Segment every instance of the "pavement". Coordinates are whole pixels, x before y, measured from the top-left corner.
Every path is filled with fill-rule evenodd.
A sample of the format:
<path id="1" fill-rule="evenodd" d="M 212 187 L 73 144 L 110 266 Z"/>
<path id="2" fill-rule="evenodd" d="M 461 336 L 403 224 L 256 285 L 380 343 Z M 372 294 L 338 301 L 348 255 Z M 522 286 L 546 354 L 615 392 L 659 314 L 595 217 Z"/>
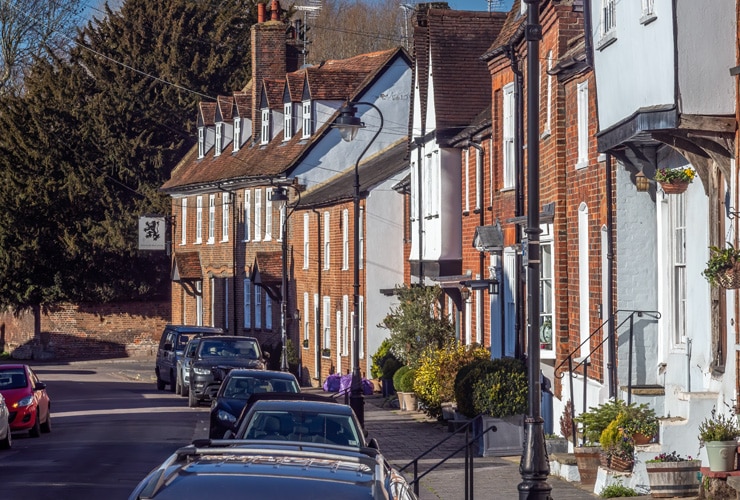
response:
<path id="1" fill-rule="evenodd" d="M 370 436 L 377 439 L 381 451 L 391 464 L 400 469 L 430 449 L 435 448 L 419 461 L 418 473 L 422 474 L 445 457 L 452 457 L 420 480 L 419 485 L 419 496 L 421 500 L 443 499 L 448 500 L 466 500 L 465 489 L 465 452 L 457 450 L 463 447 L 465 439 L 464 433 L 450 433 L 446 424 L 429 418 L 421 411 L 401 411 L 394 399 L 375 394 L 365 397 L 365 425 Z M 519 469 L 520 456 L 510 457 L 473 457 L 473 494 L 469 499 L 501 500 L 519 498 L 518 486 L 522 481 Z M 155 382 L 152 358 L 138 359 L 126 359 L 75 361 L 67 364 L 103 371 L 124 379 Z M 552 487 L 551 498 L 555 500 L 588 500 L 599 497 L 592 492 L 582 488 L 579 483 L 569 482 L 557 477 L 549 476 L 547 482 Z M 413 465 L 403 472 L 409 481 L 414 479 Z M 60 364 L 53 362 L 32 362 L 31 365 Z M 311 392 L 324 392 L 319 389 L 305 388 Z"/>

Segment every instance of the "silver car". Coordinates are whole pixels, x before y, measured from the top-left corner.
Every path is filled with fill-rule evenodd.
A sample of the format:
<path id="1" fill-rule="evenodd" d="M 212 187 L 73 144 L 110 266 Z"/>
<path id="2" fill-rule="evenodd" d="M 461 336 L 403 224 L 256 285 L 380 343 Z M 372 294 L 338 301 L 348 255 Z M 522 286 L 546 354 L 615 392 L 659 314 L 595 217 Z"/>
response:
<path id="1" fill-rule="evenodd" d="M 0 394 L 0 449 L 10 449 L 12 446 L 12 436 L 9 421 L 9 412 L 4 398 L 2 394 Z"/>
<path id="2" fill-rule="evenodd" d="M 177 379 L 176 384 L 175 393 L 184 397 L 188 397 L 189 393 L 189 379 L 190 369 L 201 337 L 197 337 L 190 340 L 187 344 L 182 356 L 178 359 L 177 364 L 176 375 Z"/>

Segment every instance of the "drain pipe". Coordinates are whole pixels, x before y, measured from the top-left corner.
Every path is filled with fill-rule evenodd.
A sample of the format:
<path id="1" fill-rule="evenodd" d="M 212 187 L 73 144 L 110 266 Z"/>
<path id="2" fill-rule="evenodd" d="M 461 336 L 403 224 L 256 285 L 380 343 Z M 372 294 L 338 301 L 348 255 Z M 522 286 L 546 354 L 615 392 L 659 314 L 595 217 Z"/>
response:
<path id="1" fill-rule="evenodd" d="M 607 299 L 606 310 L 608 321 L 608 358 L 607 371 L 609 378 L 609 398 L 616 398 L 617 392 L 617 361 L 616 357 L 617 341 L 615 337 L 615 319 L 612 315 L 614 299 L 613 283 L 614 267 L 613 209 L 613 188 L 612 177 L 613 173 L 612 158 L 611 154 L 606 155 L 605 181 L 607 212 L 606 216 L 607 220 L 607 282 L 605 286 L 607 287 Z"/>
<path id="2" fill-rule="evenodd" d="M 692 389 L 691 388 L 691 374 L 690 376 L 691 369 L 691 365 L 692 343 L 692 338 L 687 338 L 686 360 L 687 366 L 686 374 L 687 376 L 687 392 L 690 393 Z"/>

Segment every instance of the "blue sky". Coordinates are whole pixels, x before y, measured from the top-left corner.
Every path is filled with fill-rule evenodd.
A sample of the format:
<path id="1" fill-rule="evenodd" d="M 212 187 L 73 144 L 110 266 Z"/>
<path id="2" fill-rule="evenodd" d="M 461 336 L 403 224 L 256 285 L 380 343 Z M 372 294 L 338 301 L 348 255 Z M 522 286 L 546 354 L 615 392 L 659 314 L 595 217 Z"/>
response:
<path id="1" fill-rule="evenodd" d="M 452 9 L 457 10 L 480 11 L 488 11 L 488 0 L 446 0 Z M 510 10 L 513 0 L 492 0 L 492 4 L 493 10 L 502 10 L 506 11 Z"/>

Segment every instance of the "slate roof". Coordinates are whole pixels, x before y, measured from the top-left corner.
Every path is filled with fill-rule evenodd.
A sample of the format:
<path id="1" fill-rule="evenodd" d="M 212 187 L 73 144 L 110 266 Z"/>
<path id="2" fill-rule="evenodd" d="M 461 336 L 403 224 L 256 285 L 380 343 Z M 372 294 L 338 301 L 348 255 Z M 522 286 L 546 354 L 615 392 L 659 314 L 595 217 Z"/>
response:
<path id="1" fill-rule="evenodd" d="M 475 117 L 469 126 L 464 129 L 450 140 L 450 144 L 455 145 L 460 145 L 464 146 L 463 141 L 472 140 L 478 143 L 480 139 L 479 135 L 485 135 L 490 134 L 492 123 L 492 105 L 490 104 Z"/>
<path id="2" fill-rule="evenodd" d="M 486 64 L 481 60 L 481 56 L 496 38 L 504 24 L 507 14 L 499 12 L 472 12 L 433 8 L 428 10 L 426 33 L 418 33 L 427 39 L 415 39 L 415 44 L 422 43 L 427 44 L 431 59 L 431 72 L 435 93 L 427 98 L 434 103 L 438 139 L 442 140 L 458 133 L 462 128 L 467 126 L 491 100 L 491 76 Z M 425 61 L 417 59 L 419 74 L 428 72 Z"/>
<path id="3" fill-rule="evenodd" d="M 215 157 L 212 147 L 203 158 L 198 158 L 197 144 L 188 152 L 173 170 L 170 179 L 163 184 L 160 190 L 170 193 L 194 190 L 232 182 L 246 182 L 286 175 L 289 170 L 298 165 L 305 154 L 321 139 L 333 122 L 333 117 L 311 135 L 311 139 L 302 139 L 300 131 L 296 131 L 289 141 L 283 141 L 283 135 L 279 134 L 266 145 L 247 143 L 236 153 L 231 152 L 231 146 L 227 144 L 225 153 Z M 328 99 L 340 101 L 357 96 L 397 57 L 408 57 L 402 47 L 362 55 L 340 61 L 328 61 L 320 66 L 298 70 L 294 73 L 304 72 L 311 86 L 311 79 L 317 91 L 311 90 L 311 100 Z M 215 103 L 202 103 L 199 118 L 206 122 L 212 116 Z M 249 98 L 244 93 L 235 93 L 234 97 L 238 107 Z M 278 97 L 281 103 L 285 84 L 284 80 Z M 240 116 L 250 117 L 239 109 Z M 282 129 L 282 123 L 273 125 Z"/>
<path id="4" fill-rule="evenodd" d="M 408 159 L 407 138 L 404 137 L 385 150 L 375 155 L 359 165 L 360 191 L 361 196 L 373 187 L 408 168 Z M 354 169 L 352 168 L 321 185 L 303 193 L 300 200 L 299 209 L 333 204 L 354 198 Z"/>

